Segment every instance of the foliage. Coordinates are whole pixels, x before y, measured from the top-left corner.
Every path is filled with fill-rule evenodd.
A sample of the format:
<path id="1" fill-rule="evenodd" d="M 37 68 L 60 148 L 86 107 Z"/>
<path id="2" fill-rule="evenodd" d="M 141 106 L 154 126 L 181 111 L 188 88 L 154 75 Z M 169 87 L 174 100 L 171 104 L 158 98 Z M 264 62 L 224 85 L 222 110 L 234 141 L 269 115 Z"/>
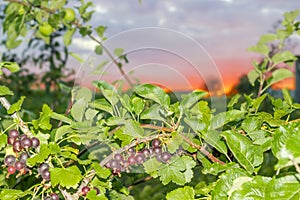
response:
<path id="1" fill-rule="evenodd" d="M 264 92 L 273 84 L 292 75 L 286 68 L 277 68 L 281 63 L 291 64 L 296 58 L 291 52 L 281 51 L 269 56 L 268 42 L 278 41 L 281 45 L 287 37 L 294 33 L 299 33 L 299 22 L 295 21 L 300 11 L 293 11 L 285 14 L 284 29 L 280 29 L 274 34 L 263 35 L 257 44 L 249 49 L 265 55 L 263 65 L 254 64 L 254 68 L 248 76 L 251 83 L 260 82 L 258 96 L 244 95 L 244 100 L 239 104 L 241 95 L 237 95 L 229 101 L 227 111 L 215 114 L 203 97 L 207 94 L 199 90 L 182 96 L 182 101 L 171 102 L 168 94 L 159 87 L 148 84 L 134 86 L 132 94 L 120 92 L 111 84 L 100 80 L 93 83 L 102 95 L 97 95 L 87 88 L 76 87 L 71 90 L 70 107 L 65 114 L 57 113 L 45 103 L 39 116 L 29 121 L 23 121 L 22 105 L 25 97 L 21 97 L 11 105 L 6 97 L 14 95 L 14 91 L 3 85 L 0 88 L 0 101 L 7 112 L 1 123 L 0 145 L 2 169 L 0 175 L 0 199 L 77 199 L 139 199 L 155 198 L 150 189 L 166 192 L 163 196 L 157 195 L 157 199 L 258 199 L 300 199 L 300 185 L 299 120 L 289 121 L 291 115 L 300 105 L 293 102 L 288 90 L 283 90 L 284 99 L 276 99 Z M 70 44 L 74 32 L 78 30 L 83 37 L 88 36 L 93 40 L 92 29 L 89 25 L 82 25 L 69 8 L 67 18 L 65 7 L 66 1 L 8 1 L 4 29 L 7 34 L 7 48 L 15 48 L 21 43 L 27 29 L 26 23 L 34 19 L 37 23 L 35 35 L 49 43 L 51 35 L 63 25 L 68 27 L 63 39 L 66 45 Z M 94 12 L 87 9 L 93 4 L 82 1 L 77 10 L 82 23 L 88 21 Z M 121 71 L 121 60 L 127 61 L 122 49 L 116 49 L 115 53 L 119 60 L 112 58 Z M 19 69 L 15 62 L 4 62 L 0 66 L 14 72 Z M 272 112 L 261 111 L 261 104 L 267 99 L 272 103 Z M 150 183 L 160 183 L 163 188 L 139 188 L 139 184 Z M 100 55 L 104 51 L 112 56 L 98 39 L 96 51 Z M 104 34 L 106 27 L 100 26 L 93 30 L 105 41 Z M 38 26 L 45 26 L 45 22 L 51 26 L 48 30 L 38 29 Z M 149 194 L 147 197 L 135 194 L 141 189 L 142 193 Z M 271 168 L 271 172 L 263 170 L 267 167 Z M 16 8 L 19 12 L 8 12 Z"/>

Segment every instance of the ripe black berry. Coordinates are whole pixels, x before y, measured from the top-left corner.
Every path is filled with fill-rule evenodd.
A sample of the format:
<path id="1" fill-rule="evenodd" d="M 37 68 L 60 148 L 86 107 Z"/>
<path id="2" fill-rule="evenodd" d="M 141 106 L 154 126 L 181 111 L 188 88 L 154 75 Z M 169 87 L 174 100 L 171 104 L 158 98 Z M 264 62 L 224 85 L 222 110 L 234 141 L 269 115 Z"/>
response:
<path id="1" fill-rule="evenodd" d="M 90 190 L 91 189 L 87 186 L 84 186 L 82 189 L 83 196 L 86 196 L 87 194 Z"/>
<path id="2" fill-rule="evenodd" d="M 28 137 L 26 134 L 23 134 L 19 136 L 19 139 L 20 141 Z"/>
<path id="3" fill-rule="evenodd" d="M 13 145 L 13 144 L 16 139 L 17 138 L 9 137 L 7 138 L 7 142 L 9 145 Z"/>
<path id="4" fill-rule="evenodd" d="M 161 160 L 164 162 L 166 162 L 170 160 L 171 156 L 172 155 L 168 152 L 163 152 L 161 155 Z"/>
<path id="5" fill-rule="evenodd" d="M 40 174 L 42 174 L 42 171 L 47 170 L 49 170 L 49 165 L 46 163 L 42 163 L 38 168 L 39 175 Z"/>
<path id="6" fill-rule="evenodd" d="M 19 136 L 19 131 L 15 129 L 11 129 L 13 130 L 10 130 L 9 134 L 9 138 L 18 138 Z"/>
<path id="7" fill-rule="evenodd" d="M 154 139 L 152 142 L 152 146 L 155 147 L 159 147 L 161 145 L 161 141 L 158 139 Z"/>
<path id="8" fill-rule="evenodd" d="M 48 169 L 46 169 L 42 171 L 41 174 L 42 178 L 46 181 L 49 181 L 50 179 L 50 173 Z"/>
<path id="9" fill-rule="evenodd" d="M 23 149 L 22 148 L 20 140 L 15 140 L 13 144 L 13 148 L 14 152 L 19 152 Z"/>
<path id="10" fill-rule="evenodd" d="M 16 170 L 14 166 L 9 166 L 7 169 L 7 170 L 9 174 L 13 174 L 17 171 Z"/>
<path id="11" fill-rule="evenodd" d="M 6 156 L 4 161 L 7 166 L 14 166 L 14 165 L 16 161 L 16 160 L 15 156 L 11 155 L 7 155 L 9 156 Z"/>
<path id="12" fill-rule="evenodd" d="M 110 168 L 113 169 L 120 169 L 120 162 L 117 160 L 111 160 L 110 163 Z"/>
<path id="13" fill-rule="evenodd" d="M 128 153 L 133 154 L 135 153 L 135 149 L 132 147 L 128 149 Z"/>
<path id="14" fill-rule="evenodd" d="M 39 147 L 40 143 L 39 139 L 35 137 L 33 137 L 31 138 L 32 144 L 32 148 L 36 148 Z"/>
<path id="15" fill-rule="evenodd" d="M 151 151 L 149 149 L 145 148 L 142 152 L 143 153 L 145 157 L 149 157 L 151 155 Z"/>
<path id="16" fill-rule="evenodd" d="M 143 163 L 145 158 L 144 154 L 140 153 L 138 153 L 135 158 L 137 163 L 139 164 Z"/>
<path id="17" fill-rule="evenodd" d="M 124 160 L 124 157 L 120 154 L 115 154 L 114 157 L 115 160 L 122 161 Z"/>
<path id="18" fill-rule="evenodd" d="M 131 165 L 135 165 L 137 163 L 136 158 L 134 155 L 132 155 L 128 157 L 127 162 Z"/>
<path id="19" fill-rule="evenodd" d="M 21 141 L 21 145 L 24 149 L 28 149 L 32 146 L 32 142 L 30 138 L 26 137 L 27 138 L 23 138 Z"/>
<path id="20" fill-rule="evenodd" d="M 22 152 L 19 156 L 19 161 L 24 164 L 26 164 L 26 162 L 29 157 L 29 156 L 26 152 Z"/>
<path id="21" fill-rule="evenodd" d="M 59 200 L 59 195 L 56 193 L 52 193 L 50 196 L 52 200 Z"/>
<path id="22" fill-rule="evenodd" d="M 157 154 L 161 154 L 162 152 L 162 151 L 161 147 L 154 147 L 153 150 L 154 153 Z"/>
<path id="23" fill-rule="evenodd" d="M 20 170 L 24 169 L 25 165 L 24 167 L 24 164 L 19 161 L 18 160 L 15 164 L 15 167 L 17 171 L 22 171 Z"/>

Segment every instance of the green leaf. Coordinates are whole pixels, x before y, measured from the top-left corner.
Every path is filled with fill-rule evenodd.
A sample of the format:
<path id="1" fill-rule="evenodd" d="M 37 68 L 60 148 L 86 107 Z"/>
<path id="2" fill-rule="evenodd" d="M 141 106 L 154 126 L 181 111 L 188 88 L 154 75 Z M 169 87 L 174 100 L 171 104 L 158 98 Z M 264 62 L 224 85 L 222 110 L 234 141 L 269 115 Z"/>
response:
<path id="1" fill-rule="evenodd" d="M 126 134 L 136 138 L 140 138 L 142 135 L 143 137 L 144 131 L 143 129 L 138 122 L 132 120 L 128 120 L 126 121 L 125 121 L 124 125 L 125 125 L 123 130 L 124 132 L 124 134 Z"/>
<path id="2" fill-rule="evenodd" d="M 233 184 L 234 180 L 240 177 L 245 177 L 249 176 L 247 172 L 240 168 L 234 168 L 227 171 L 220 176 L 212 192 L 212 199 L 223 200 L 227 200 L 228 198 L 228 192 L 231 188 Z"/>
<path id="3" fill-rule="evenodd" d="M 150 175 L 154 178 L 157 178 L 158 176 L 158 169 L 161 167 L 162 163 L 158 162 L 156 158 L 151 158 L 149 159 L 145 162 L 143 164 L 145 172 Z"/>
<path id="4" fill-rule="evenodd" d="M 53 112 L 51 116 L 51 118 L 64 122 L 70 124 L 74 122 L 69 118 L 61 114 L 60 114 Z"/>
<path id="5" fill-rule="evenodd" d="M 25 191 L 23 192 L 22 190 L 10 189 L 1 189 L 0 198 L 2 200 L 16 200 L 21 198 L 27 195 L 33 193 L 30 191 Z"/>
<path id="6" fill-rule="evenodd" d="M 293 104 L 293 102 L 290 92 L 286 89 L 282 89 L 282 94 L 283 92 L 284 99 L 288 104 L 290 106 L 294 105 Z"/>
<path id="7" fill-rule="evenodd" d="M 99 98 L 101 99 L 97 99 L 89 104 L 89 106 L 91 106 L 93 108 L 105 111 L 111 114 L 112 116 L 113 114 L 113 110 L 110 103 L 105 99 L 103 98 Z"/>
<path id="8" fill-rule="evenodd" d="M 165 93 L 163 89 L 157 86 L 156 86 L 149 84 L 144 84 L 136 87 L 134 91 L 140 96 L 144 97 L 145 98 L 150 99 L 163 106 L 169 106 L 170 104 L 170 97 Z"/>
<path id="9" fill-rule="evenodd" d="M 194 132 L 198 133 L 202 131 L 206 128 L 207 128 L 207 125 L 199 119 L 195 117 L 191 118 L 189 118 L 185 117 L 184 120 L 185 123 L 190 127 L 191 127 Z"/>
<path id="10" fill-rule="evenodd" d="M 239 185 L 237 189 L 231 194 L 230 199 L 234 200 L 249 199 L 253 199 L 257 200 L 260 199 L 262 200 L 267 199 L 265 195 L 265 191 L 272 178 L 266 177 L 257 176 L 252 179 L 252 180 L 245 182 L 242 184 L 241 182 L 237 183 Z"/>
<path id="11" fill-rule="evenodd" d="M 210 122 L 210 129 L 212 130 L 220 128 L 225 124 L 226 118 L 226 112 L 221 112 L 223 113 L 220 113 L 214 116 L 213 117 Z"/>
<path id="12" fill-rule="evenodd" d="M 55 137 L 54 141 L 56 142 L 62 138 L 63 138 L 63 136 L 67 134 L 72 132 L 74 130 L 69 126 L 71 125 L 64 125 L 60 127 L 56 130 Z"/>
<path id="13" fill-rule="evenodd" d="M 293 158 L 297 158 L 300 157 L 300 149 L 299 151 L 300 145 L 300 134 L 298 130 L 297 132 L 296 132 L 289 137 L 286 142 L 286 147 L 287 151 L 288 151 L 293 154 Z"/>
<path id="14" fill-rule="evenodd" d="M 70 28 L 72 29 L 68 29 L 65 33 L 63 37 L 63 41 L 65 45 L 65 46 L 69 46 L 71 44 L 72 40 L 72 38 L 74 34 L 76 31 L 76 29 L 74 28 Z"/>
<path id="15" fill-rule="evenodd" d="M 42 163 L 48 158 L 51 153 L 51 151 L 48 147 L 47 145 L 43 144 L 40 146 L 40 150 L 39 154 L 36 154 L 35 156 L 28 158 L 26 162 L 29 167 L 33 167 L 34 166 L 38 163 Z"/>
<path id="16" fill-rule="evenodd" d="M 195 195 L 195 192 L 193 188 L 189 186 L 186 186 L 182 188 L 178 188 L 168 193 L 166 197 L 167 200 L 193 200 Z"/>
<path id="17" fill-rule="evenodd" d="M 93 162 L 92 167 L 95 171 L 98 177 L 102 179 L 106 179 L 111 175 L 111 171 L 108 169 L 104 167 L 100 166 L 100 164 L 98 163 L 94 163 Z"/>
<path id="18" fill-rule="evenodd" d="M 0 96 L 13 95 L 13 93 L 8 87 L 4 86 L 0 86 Z"/>
<path id="19" fill-rule="evenodd" d="M 265 56 L 268 56 L 269 52 L 269 47 L 265 44 L 258 43 L 256 46 L 249 47 L 248 49 L 249 51 L 259 53 Z"/>
<path id="20" fill-rule="evenodd" d="M 289 61 L 293 61 L 297 59 L 296 58 L 293 53 L 292 53 L 289 51 L 282 51 L 284 52 L 280 52 L 276 54 L 272 57 L 272 61 L 274 65 L 278 65 L 277 64 Z"/>
<path id="21" fill-rule="evenodd" d="M 259 41 L 258 43 L 262 44 L 271 42 L 278 39 L 276 34 L 270 33 L 266 34 L 265 34 L 261 36 Z"/>
<path id="22" fill-rule="evenodd" d="M 283 68 L 281 68 L 273 72 L 271 77 L 267 80 L 269 86 L 274 84 L 274 83 L 278 82 L 287 78 L 289 78 L 294 76 L 293 72 L 290 71 L 290 70 Z"/>
<path id="23" fill-rule="evenodd" d="M 133 110 L 135 113 L 135 114 L 140 115 L 144 108 L 145 104 L 143 100 L 141 98 L 137 97 L 133 97 L 131 101 L 132 102 Z"/>
<path id="24" fill-rule="evenodd" d="M 81 121 L 83 120 L 84 114 L 86 109 L 88 105 L 88 104 L 84 98 L 83 96 L 82 98 L 75 102 L 72 106 L 72 107 L 70 111 L 71 115 L 75 120 L 80 122 Z"/>
<path id="25" fill-rule="evenodd" d="M 86 198 L 90 200 L 108 200 L 106 196 L 104 195 L 106 194 L 101 194 L 97 195 L 97 191 L 93 189 L 91 190 L 87 193 Z"/>
<path id="26" fill-rule="evenodd" d="M 234 156 L 238 161 L 249 173 L 253 173 L 255 169 L 255 167 L 259 166 L 263 161 L 263 152 L 260 146 L 253 145 L 251 141 L 246 137 L 235 131 L 228 130 L 228 131 L 223 132 L 222 134 L 226 140 L 228 146 Z"/>
<path id="27" fill-rule="evenodd" d="M 211 130 L 205 133 L 203 133 L 203 137 L 204 141 L 211 145 L 215 148 L 220 152 L 226 155 L 227 155 L 227 147 L 224 141 L 221 141 L 221 137 L 219 132 L 215 130 Z"/>
<path id="28" fill-rule="evenodd" d="M 185 95 L 182 95 L 182 99 L 180 103 L 180 107 L 188 109 L 196 103 L 203 97 L 208 94 L 208 93 L 204 91 L 200 91 L 196 90 L 192 92 Z"/>
<path id="29" fill-rule="evenodd" d="M 39 119 L 35 120 L 32 120 L 32 123 L 35 129 L 42 128 L 40 129 L 47 130 L 51 130 L 52 126 L 50 122 L 50 118 L 51 118 L 53 112 L 49 106 L 45 104 L 44 104 L 42 108 L 42 112 L 40 112 L 40 116 Z"/>
<path id="30" fill-rule="evenodd" d="M 241 127 L 246 133 L 250 134 L 255 131 L 260 129 L 263 122 L 262 122 L 260 118 L 256 117 L 249 117 L 245 119 L 242 123 Z"/>
<path id="31" fill-rule="evenodd" d="M 141 114 L 140 118 L 143 119 L 148 119 L 162 121 L 164 122 L 165 120 L 161 115 L 160 113 L 161 109 L 160 105 L 156 104 L 153 105 L 149 108 L 143 111 Z"/>
<path id="32" fill-rule="evenodd" d="M 51 183 L 54 187 L 57 185 L 59 185 L 63 187 L 66 187 L 67 189 L 72 188 L 76 189 L 78 185 L 82 178 L 81 172 L 77 166 L 70 166 L 72 167 L 64 168 L 51 168 L 50 171 L 50 177 Z M 68 177 L 70 178 L 67 178 Z"/>
<path id="33" fill-rule="evenodd" d="M 229 108 L 233 109 L 233 106 L 238 103 L 239 100 L 241 96 L 240 94 L 237 94 L 232 97 L 231 98 L 227 106 Z"/>
<path id="34" fill-rule="evenodd" d="M 123 54 L 124 50 L 125 49 L 120 48 L 116 48 L 114 51 L 114 54 L 118 57 L 119 57 Z"/>
<path id="35" fill-rule="evenodd" d="M 285 20 L 289 22 L 293 22 L 298 16 L 300 12 L 300 10 L 298 9 L 293 11 L 287 12 L 284 13 Z"/>
<path id="36" fill-rule="evenodd" d="M 98 55 L 102 55 L 103 54 L 103 50 L 102 46 L 98 45 L 95 47 L 95 48 L 94 52 Z"/>
<path id="37" fill-rule="evenodd" d="M 7 111 L 8 114 L 12 114 L 16 112 L 20 111 L 25 98 L 25 96 L 21 96 L 21 98 L 15 103 L 11 105 L 11 106 Z"/>
<path id="38" fill-rule="evenodd" d="M 84 61 L 83 57 L 82 59 L 81 56 L 73 52 L 69 52 L 69 55 L 76 59 L 78 62 L 82 64 Z"/>
<path id="39" fill-rule="evenodd" d="M 20 68 L 18 64 L 19 63 L 13 62 L 0 62 L 0 69 L 2 68 L 6 68 L 13 73 L 14 73 L 20 70 Z"/>
<path id="40" fill-rule="evenodd" d="M 105 30 L 106 32 L 107 27 L 100 25 L 102 26 L 97 26 L 99 27 L 95 28 L 95 30 L 100 38 L 102 38 L 104 35 Z"/>
<path id="41" fill-rule="evenodd" d="M 259 78 L 260 74 L 258 73 L 256 69 L 254 69 L 250 71 L 247 75 L 249 81 L 252 86 L 254 86 L 255 85 L 255 81 Z"/>
<path id="42" fill-rule="evenodd" d="M 7 135 L 5 134 L 1 134 L 0 137 L 0 150 L 2 150 L 7 144 Z"/>
<path id="43" fill-rule="evenodd" d="M 282 177 L 277 179 L 273 179 L 267 186 L 266 191 L 266 198 L 264 199 L 272 199 L 291 200 L 295 200 L 300 198 L 300 184 L 299 179 L 300 181 L 300 175 L 298 174 L 294 174 L 296 175 L 290 175 Z"/>

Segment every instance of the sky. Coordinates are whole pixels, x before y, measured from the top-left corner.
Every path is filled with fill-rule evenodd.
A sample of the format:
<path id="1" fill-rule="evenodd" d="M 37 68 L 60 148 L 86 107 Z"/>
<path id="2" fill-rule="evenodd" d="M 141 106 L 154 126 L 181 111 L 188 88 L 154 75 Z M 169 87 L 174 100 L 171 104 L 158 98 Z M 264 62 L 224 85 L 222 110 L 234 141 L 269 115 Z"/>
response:
<path id="1" fill-rule="evenodd" d="M 112 53 L 115 48 L 124 48 L 130 63 L 123 66 L 126 73 L 133 79 L 144 83 L 148 82 L 158 84 L 173 91 L 185 91 L 203 87 L 204 82 L 213 88 L 210 83 L 220 82 L 227 91 L 239 82 L 239 78 L 250 70 L 252 61 L 257 59 L 258 55 L 247 51 L 248 46 L 255 45 L 261 35 L 274 30 L 273 26 L 277 21 L 282 19 L 284 12 L 300 8 L 300 0 L 270 0 L 266 1 L 258 0 L 165 0 L 158 1 L 150 0 L 143 0 L 140 5 L 138 1 L 112 0 L 93 0 L 95 12 L 91 22 L 94 27 L 101 25 L 108 26 L 106 35 L 109 39 L 103 43 Z M 87 61 L 80 65 L 71 60 L 72 65 L 78 66 L 79 71 L 77 76 L 78 82 L 94 79 L 102 79 L 111 81 L 124 78 L 113 64 L 107 65 L 102 69 L 105 73 L 95 74 L 90 77 L 91 65 L 97 65 L 106 59 L 105 55 L 97 56 L 92 52 L 95 44 L 87 38 L 75 37 L 71 50 L 84 56 Z M 300 40 L 296 36 L 294 40 Z"/>

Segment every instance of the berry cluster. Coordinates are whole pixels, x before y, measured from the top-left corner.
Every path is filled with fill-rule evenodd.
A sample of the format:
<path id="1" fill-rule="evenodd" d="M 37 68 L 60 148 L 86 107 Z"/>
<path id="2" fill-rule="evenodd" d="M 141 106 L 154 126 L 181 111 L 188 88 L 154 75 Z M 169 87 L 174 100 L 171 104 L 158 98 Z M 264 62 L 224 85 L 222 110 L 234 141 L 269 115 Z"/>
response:
<path id="1" fill-rule="evenodd" d="M 81 191 L 83 196 L 86 196 L 87 194 L 91 189 L 89 186 L 84 186 Z M 100 192 L 99 188 L 95 187 L 92 188 L 96 191 L 96 195 L 100 194 Z"/>
<path id="2" fill-rule="evenodd" d="M 50 180 L 50 176 L 49 165 L 46 163 L 42 163 L 38 168 L 37 170 L 39 174 L 40 174 L 43 179 L 43 180 L 48 181 Z"/>
<path id="3" fill-rule="evenodd" d="M 167 151 L 163 151 L 162 147 L 161 146 L 161 141 L 158 139 L 154 139 L 151 143 L 151 147 L 149 148 L 145 148 L 137 152 L 134 148 L 129 148 L 125 154 L 123 155 L 118 153 L 114 155 L 114 158 L 112 159 L 107 163 L 106 163 L 105 167 L 109 168 L 113 170 L 113 173 L 117 174 L 125 171 L 132 166 L 136 165 L 141 164 L 146 161 L 146 159 L 153 157 L 154 157 L 160 162 L 167 163 L 170 159 L 172 157 L 171 153 Z"/>
<path id="4" fill-rule="evenodd" d="M 4 162 L 7 167 L 8 175 L 14 174 L 17 170 L 18 171 L 20 175 L 25 174 L 29 171 L 26 164 L 27 159 L 30 157 L 28 153 L 30 149 L 36 149 L 39 147 L 40 143 L 39 139 L 35 137 L 30 138 L 25 134 L 20 135 L 19 131 L 15 129 L 11 129 L 9 133 L 7 143 L 13 147 L 14 155 L 8 155 L 4 158 Z"/>

